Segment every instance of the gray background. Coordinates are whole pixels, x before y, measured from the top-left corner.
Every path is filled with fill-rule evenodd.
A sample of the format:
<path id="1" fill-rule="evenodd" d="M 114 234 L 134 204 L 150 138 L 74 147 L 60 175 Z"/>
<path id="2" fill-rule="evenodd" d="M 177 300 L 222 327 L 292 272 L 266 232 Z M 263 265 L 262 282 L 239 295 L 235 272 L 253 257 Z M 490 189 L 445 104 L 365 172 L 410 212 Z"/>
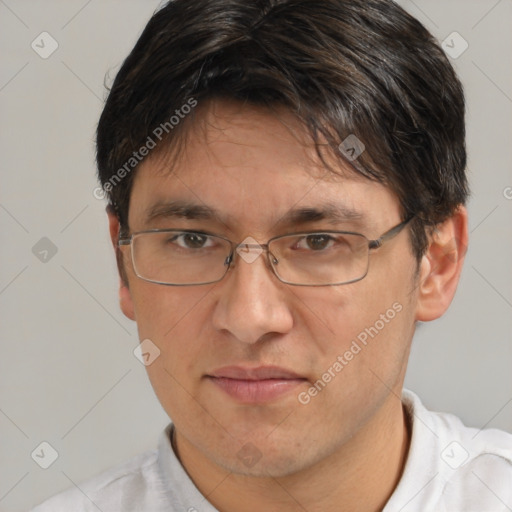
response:
<path id="1" fill-rule="evenodd" d="M 1 263 L 0 272 L 1 343 L 0 374 L 0 511 L 20 511 L 135 454 L 156 447 L 156 438 L 168 421 L 153 393 L 142 364 L 132 354 L 138 343 L 135 325 L 123 317 L 117 303 L 117 275 L 102 201 L 95 199 L 94 132 L 105 94 L 104 77 L 107 71 L 112 78 L 159 2 L 143 0 L 46 0 L 0 0 L 1 69 L 0 74 L 1 185 L 0 194 Z M 512 139 L 512 0 L 406 0 L 399 2 L 428 27 L 440 41 L 456 30 L 470 45 L 454 62 L 467 91 L 469 172 L 473 194 L 469 204 L 471 241 L 458 293 L 448 315 L 436 322 L 420 326 L 415 339 L 406 385 L 420 395 L 429 408 L 457 413 L 469 425 L 498 427 L 512 432 L 512 310 L 511 163 Z M 60 456 L 46 471 L 36 464 L 30 454 L 45 440 Z M 43 30 L 49 32 L 60 47 L 44 60 L 30 46 Z M 53 256 L 48 241 L 39 241 L 46 236 L 58 250 Z"/>

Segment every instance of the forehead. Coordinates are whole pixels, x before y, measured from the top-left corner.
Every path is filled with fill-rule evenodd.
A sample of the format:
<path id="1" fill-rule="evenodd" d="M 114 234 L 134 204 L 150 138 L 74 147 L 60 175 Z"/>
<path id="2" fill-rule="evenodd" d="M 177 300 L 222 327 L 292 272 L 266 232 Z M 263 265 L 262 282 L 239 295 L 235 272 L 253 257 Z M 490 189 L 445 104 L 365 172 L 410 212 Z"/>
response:
<path id="1" fill-rule="evenodd" d="M 196 218 L 207 218 L 213 211 L 231 229 L 239 225 L 255 228 L 265 225 L 275 225 L 280 219 L 287 218 L 291 223 L 313 217 L 320 211 L 329 212 L 338 220 L 356 223 L 376 215 L 380 208 L 385 216 L 390 214 L 395 221 L 398 210 L 398 201 L 392 192 L 382 185 L 360 176 L 325 151 L 331 169 L 327 169 L 319 158 L 314 145 L 302 125 L 286 109 L 268 110 L 232 102 L 216 100 L 210 102 L 199 109 L 193 123 L 188 126 L 179 151 L 160 151 L 156 157 L 150 156 L 140 165 L 134 180 L 130 203 L 129 223 L 140 229 L 151 227 L 142 225 L 166 210 L 167 204 L 173 212 L 193 207 Z"/>

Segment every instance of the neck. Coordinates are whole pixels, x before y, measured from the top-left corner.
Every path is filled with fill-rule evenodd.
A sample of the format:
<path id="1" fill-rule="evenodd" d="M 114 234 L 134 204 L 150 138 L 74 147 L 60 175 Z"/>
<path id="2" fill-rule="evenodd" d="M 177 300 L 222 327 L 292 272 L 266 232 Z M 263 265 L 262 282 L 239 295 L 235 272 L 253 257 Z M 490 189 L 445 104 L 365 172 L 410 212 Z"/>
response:
<path id="1" fill-rule="evenodd" d="M 174 448 L 188 474 L 205 497 L 221 512 L 252 512 L 257 509 L 272 512 L 320 511 L 327 512 L 377 512 L 382 510 L 399 482 L 405 463 L 410 442 L 410 429 L 400 401 L 391 394 L 387 402 L 375 416 L 346 444 L 319 463 L 294 474 L 279 478 L 254 477 L 231 473 L 217 465 L 177 433 Z"/>

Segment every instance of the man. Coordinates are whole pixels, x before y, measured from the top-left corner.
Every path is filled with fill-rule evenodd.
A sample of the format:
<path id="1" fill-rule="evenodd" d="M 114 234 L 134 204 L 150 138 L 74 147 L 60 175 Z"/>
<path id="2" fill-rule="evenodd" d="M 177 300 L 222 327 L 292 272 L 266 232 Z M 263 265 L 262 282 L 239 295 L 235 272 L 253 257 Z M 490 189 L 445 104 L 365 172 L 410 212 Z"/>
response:
<path id="1" fill-rule="evenodd" d="M 120 303 L 125 315 L 136 322 L 151 384 L 172 422 L 162 435 L 157 451 L 147 453 L 41 505 L 37 510 L 278 512 L 299 511 L 503 511 L 512 509 L 512 435 L 495 430 L 480 431 L 466 427 L 454 416 L 428 412 L 414 394 L 402 389 L 415 323 L 437 319 L 447 310 L 456 290 L 467 242 L 464 106 L 462 86 L 438 44 L 423 26 L 390 0 L 174 0 L 155 13 L 115 79 L 98 126 L 97 155 L 101 188 L 109 197 L 108 218 L 120 274 Z"/>

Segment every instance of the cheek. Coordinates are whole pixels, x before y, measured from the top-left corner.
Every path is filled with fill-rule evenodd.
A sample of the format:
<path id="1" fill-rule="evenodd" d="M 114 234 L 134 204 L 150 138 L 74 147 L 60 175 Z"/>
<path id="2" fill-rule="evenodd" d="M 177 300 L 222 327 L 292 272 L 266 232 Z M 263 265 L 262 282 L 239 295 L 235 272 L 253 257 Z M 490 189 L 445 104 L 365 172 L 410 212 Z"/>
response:
<path id="1" fill-rule="evenodd" d="M 315 301 L 315 314 L 309 313 L 308 329 L 309 341 L 309 352 L 314 360 L 314 377 L 310 386 L 301 396 L 299 401 L 304 409 L 304 423 L 315 422 L 314 417 L 320 417 L 325 425 L 343 426 L 342 430 L 348 432 L 358 428 L 385 402 L 391 390 L 399 391 L 405 372 L 410 343 L 414 328 L 414 311 L 406 290 L 389 287 L 376 290 L 374 286 L 364 289 L 361 281 L 337 290 L 322 298 L 318 296 Z M 313 339 L 317 345 L 316 351 L 311 345 Z"/>
<path id="2" fill-rule="evenodd" d="M 302 321 L 306 327 L 309 352 L 315 357 L 314 364 L 315 374 L 323 380 L 329 380 L 329 372 L 343 377 L 334 379 L 337 383 L 330 388 L 343 388 L 342 394 L 356 393 L 356 386 L 372 388 L 376 385 L 374 374 L 381 375 L 385 381 L 393 382 L 404 368 L 410 343 L 414 330 L 414 306 L 411 296 L 411 282 L 390 278 L 380 282 L 369 279 L 323 291 L 318 289 L 301 298 L 304 304 Z M 317 346 L 312 350 L 312 339 Z"/>
<path id="3" fill-rule="evenodd" d="M 150 339 L 161 352 L 146 369 L 152 386 L 165 411 L 175 421 L 182 421 L 186 418 L 198 418 L 202 410 L 198 402 L 194 399 L 198 393 L 197 388 L 201 375 L 201 364 L 206 352 L 205 347 L 207 318 L 203 300 L 208 293 L 207 289 L 195 288 L 169 288 L 148 283 L 141 286 L 134 292 L 139 336 L 140 340 Z"/>
<path id="4" fill-rule="evenodd" d="M 158 378 L 156 370 L 165 370 L 180 381 L 190 380 L 194 374 L 194 369 L 201 353 L 201 344 L 205 342 L 205 333 L 207 322 L 207 313 L 205 309 L 205 299 L 209 292 L 206 287 L 186 288 L 174 288 L 161 286 L 148 283 L 138 284 L 133 294 L 137 320 L 138 332 L 140 340 L 150 339 L 160 350 L 160 355 L 153 366 L 147 368 L 150 378 Z M 160 378 L 168 379 L 169 375 L 160 375 Z"/>
<path id="5" fill-rule="evenodd" d="M 132 288 L 132 297 L 137 318 L 137 322 L 140 335 L 149 338 L 154 337 L 162 341 L 169 336 L 174 330 L 179 329 L 182 325 L 193 326 L 201 309 L 200 307 L 202 299 L 208 294 L 208 289 L 201 287 L 175 287 L 159 285 L 145 282 L 139 279 Z"/>
<path id="6" fill-rule="evenodd" d="M 383 330 L 381 323 L 389 318 L 394 319 L 398 309 L 403 309 L 404 293 L 390 286 L 380 286 L 373 282 L 370 286 L 363 280 L 352 284 L 329 288 L 310 289 L 300 297 L 301 310 L 300 319 L 304 324 L 317 342 L 323 353 L 329 353 L 334 349 L 338 352 L 348 348 L 352 340 L 376 323 L 379 330 Z M 381 321 L 381 314 L 386 317 Z M 364 333 L 360 338 L 364 340 Z"/>

